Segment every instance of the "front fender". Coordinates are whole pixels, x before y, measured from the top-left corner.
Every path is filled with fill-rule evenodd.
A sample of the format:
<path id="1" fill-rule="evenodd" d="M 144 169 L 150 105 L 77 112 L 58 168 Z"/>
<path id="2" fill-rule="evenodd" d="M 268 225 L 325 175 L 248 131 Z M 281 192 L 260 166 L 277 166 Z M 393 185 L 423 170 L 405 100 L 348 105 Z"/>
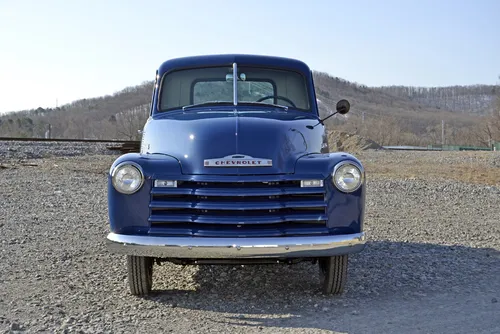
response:
<path id="1" fill-rule="evenodd" d="M 176 175 L 179 175 L 181 170 L 179 160 L 169 155 L 163 154 L 151 154 L 131 153 L 127 153 L 117 158 L 113 163 L 110 168 L 109 175 L 111 175 L 112 170 L 119 164 L 127 161 L 131 162 L 135 162 L 141 166 L 143 170 L 145 175 L 151 175 L 160 173 L 164 173 Z"/>
<path id="2" fill-rule="evenodd" d="M 159 154 L 149 155 L 137 153 L 128 153 L 117 158 L 112 164 L 108 174 L 108 212 L 111 232 L 125 234 L 146 234 L 149 229 L 149 221 L 148 223 L 149 211 L 150 193 L 154 176 L 159 174 L 176 176 L 181 174 L 179 161 L 173 157 Z M 124 162 L 134 162 L 140 166 L 144 175 L 144 184 L 136 193 L 129 195 L 119 193 L 113 186 L 111 180 L 111 173 L 117 165 Z"/>
<path id="3" fill-rule="evenodd" d="M 351 154 L 343 152 L 336 152 L 334 153 L 319 153 L 309 154 L 301 157 L 296 161 L 295 168 L 295 174 L 304 175 L 312 175 L 314 174 L 321 175 L 323 180 L 330 177 L 333 170 L 335 166 L 340 162 L 345 161 L 349 161 L 353 162 L 362 168 L 363 175 L 364 173 L 364 169 L 362 163 L 356 157 Z"/>
<path id="4" fill-rule="evenodd" d="M 359 233 L 363 231 L 363 226 L 365 210 L 365 203 L 366 183 L 365 172 L 362 163 L 355 157 L 349 153 L 337 152 L 336 153 L 312 154 L 304 156 L 297 160 L 295 168 L 295 173 L 299 175 L 306 175 L 323 180 L 326 188 L 327 213 L 328 217 L 328 227 L 344 231 L 344 233 Z M 363 177 L 363 183 L 357 190 L 351 193 L 345 193 L 337 189 L 333 182 L 332 173 L 336 165 L 344 161 L 348 161 L 357 164 L 361 169 Z"/>

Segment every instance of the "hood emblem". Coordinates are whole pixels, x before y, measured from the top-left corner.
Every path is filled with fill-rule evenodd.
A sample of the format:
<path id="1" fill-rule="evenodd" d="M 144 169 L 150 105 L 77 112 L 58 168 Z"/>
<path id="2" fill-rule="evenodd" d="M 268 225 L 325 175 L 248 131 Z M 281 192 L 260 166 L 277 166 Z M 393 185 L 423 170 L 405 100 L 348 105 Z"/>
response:
<path id="1" fill-rule="evenodd" d="M 268 159 L 256 158 L 250 156 L 244 155 L 230 155 L 222 158 L 208 159 L 204 159 L 204 166 L 207 167 L 268 167 L 272 166 L 272 160 Z"/>

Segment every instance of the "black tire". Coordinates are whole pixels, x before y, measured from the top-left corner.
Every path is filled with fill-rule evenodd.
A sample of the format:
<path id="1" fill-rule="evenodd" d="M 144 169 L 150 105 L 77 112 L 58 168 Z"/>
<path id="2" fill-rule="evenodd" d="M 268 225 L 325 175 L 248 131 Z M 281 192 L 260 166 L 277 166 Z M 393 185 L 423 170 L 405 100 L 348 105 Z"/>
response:
<path id="1" fill-rule="evenodd" d="M 342 294 L 347 280 L 348 255 L 341 255 L 330 257 L 320 258 L 318 262 L 319 263 L 320 281 L 321 287 L 324 294 L 332 295 Z"/>
<path id="2" fill-rule="evenodd" d="M 127 256 L 128 278 L 130 290 L 131 294 L 136 295 L 148 295 L 152 289 L 153 269 L 153 258 L 148 257 L 134 256 Z"/>

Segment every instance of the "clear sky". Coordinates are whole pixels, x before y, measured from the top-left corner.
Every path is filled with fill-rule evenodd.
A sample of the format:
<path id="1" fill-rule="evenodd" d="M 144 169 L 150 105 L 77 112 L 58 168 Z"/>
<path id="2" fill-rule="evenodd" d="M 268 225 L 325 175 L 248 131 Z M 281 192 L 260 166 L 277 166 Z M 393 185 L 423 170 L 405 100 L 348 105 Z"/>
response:
<path id="1" fill-rule="evenodd" d="M 57 99 L 60 105 L 77 99 L 105 95 L 153 78 L 157 66 L 166 59 L 181 56 L 218 53 L 248 53 L 276 55 L 301 59 L 314 69 L 370 86 L 393 85 L 435 86 L 477 84 L 497 84 L 500 73 L 500 0 L 360 0 L 356 1 L 312 0 L 199 0 L 131 0 L 0 0 L 0 112 L 41 107 L 54 107 Z"/>

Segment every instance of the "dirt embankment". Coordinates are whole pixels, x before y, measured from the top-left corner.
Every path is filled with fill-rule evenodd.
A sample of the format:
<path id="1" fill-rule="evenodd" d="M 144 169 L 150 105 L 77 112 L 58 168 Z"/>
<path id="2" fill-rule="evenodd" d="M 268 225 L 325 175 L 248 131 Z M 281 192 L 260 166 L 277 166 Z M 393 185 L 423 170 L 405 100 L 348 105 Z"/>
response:
<path id="1" fill-rule="evenodd" d="M 382 147 L 374 141 L 355 134 L 351 134 L 344 132 L 334 130 L 330 130 L 328 133 L 328 140 L 330 151 L 341 151 L 345 152 L 354 153 L 369 149 L 381 149 Z"/>

